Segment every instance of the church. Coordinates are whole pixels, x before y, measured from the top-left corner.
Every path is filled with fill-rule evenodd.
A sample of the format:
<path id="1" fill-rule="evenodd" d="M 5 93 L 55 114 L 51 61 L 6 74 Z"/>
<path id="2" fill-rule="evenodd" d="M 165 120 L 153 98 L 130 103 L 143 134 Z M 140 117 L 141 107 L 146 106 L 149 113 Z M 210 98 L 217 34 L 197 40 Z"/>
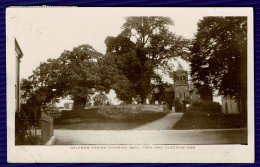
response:
<path id="1" fill-rule="evenodd" d="M 173 73 L 173 77 L 174 83 L 169 87 L 164 89 L 164 97 L 160 95 L 159 94 L 158 88 L 154 88 L 151 93 L 150 96 L 151 96 L 148 100 L 147 104 L 162 104 L 162 102 L 167 105 L 169 110 L 175 110 L 175 111 L 180 113 L 180 109 L 177 111 L 178 105 L 184 107 L 185 109 L 185 105 L 191 103 L 189 104 L 196 102 L 201 101 L 201 98 L 197 88 L 196 88 L 192 85 L 189 84 L 188 79 L 188 71 L 184 69 L 182 65 L 179 63 L 176 69 Z"/>
<path id="2" fill-rule="evenodd" d="M 174 84 L 170 87 L 165 89 L 165 102 L 167 103 L 170 110 L 175 110 L 173 111 L 179 112 L 181 111 L 180 107 L 183 108 L 183 107 L 186 108 L 186 104 L 188 103 L 192 103 L 198 101 L 202 100 L 201 99 L 197 89 L 192 86 L 194 85 L 190 85 L 188 81 L 188 71 L 185 70 L 179 62 L 177 69 L 173 72 L 173 76 Z M 173 106 L 174 108 L 174 109 L 172 108 Z"/>
<path id="3" fill-rule="evenodd" d="M 179 99 L 181 101 L 179 102 L 188 101 L 190 98 L 189 86 L 188 79 L 188 73 L 187 71 L 183 69 L 182 64 L 181 66 L 180 62 L 177 68 L 175 72 L 174 70 L 174 77 L 173 75 L 174 81 L 174 88 L 175 100 Z"/>

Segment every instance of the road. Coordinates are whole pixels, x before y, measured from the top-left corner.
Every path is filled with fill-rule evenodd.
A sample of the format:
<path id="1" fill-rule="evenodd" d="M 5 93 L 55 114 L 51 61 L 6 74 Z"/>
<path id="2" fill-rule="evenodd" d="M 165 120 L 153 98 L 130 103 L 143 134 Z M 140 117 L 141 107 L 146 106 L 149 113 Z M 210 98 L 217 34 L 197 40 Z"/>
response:
<path id="1" fill-rule="evenodd" d="M 247 129 L 230 129 L 208 130 L 202 129 L 204 130 L 155 130 L 141 130 L 137 131 L 133 130 L 117 131 L 105 131 L 101 130 L 97 131 L 83 130 L 55 130 L 54 133 L 56 137 L 56 145 L 70 145 L 75 144 L 79 145 L 84 144 L 247 144 Z"/>
<path id="2" fill-rule="evenodd" d="M 111 131 L 103 130 L 54 130 L 54 135 L 56 136 L 56 140 L 55 144 L 59 145 L 88 144 L 247 144 L 247 129 L 210 129 L 188 130 L 171 130 L 174 124 L 178 122 L 182 118 L 182 113 L 170 113 L 162 118 L 150 123 L 141 126 L 132 130 L 109 130 Z"/>

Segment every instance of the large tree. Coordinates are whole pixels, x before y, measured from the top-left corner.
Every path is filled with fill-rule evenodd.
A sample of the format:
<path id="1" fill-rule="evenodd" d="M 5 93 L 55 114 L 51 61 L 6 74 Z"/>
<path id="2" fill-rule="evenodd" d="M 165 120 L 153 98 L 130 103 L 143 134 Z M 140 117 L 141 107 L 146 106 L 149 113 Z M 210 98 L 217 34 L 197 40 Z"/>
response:
<path id="1" fill-rule="evenodd" d="M 242 102 L 242 110 L 246 116 L 247 94 L 247 17 L 206 17 L 198 23 L 198 31 L 193 42 L 193 46 L 191 50 L 191 55 L 190 59 L 191 63 L 191 74 L 194 84 L 200 87 L 206 87 L 212 90 L 217 90 L 220 94 L 234 98 Z"/>
<path id="2" fill-rule="evenodd" d="M 122 65 L 123 66 L 124 65 L 123 60 L 118 60 L 116 59 L 116 55 L 112 53 L 108 53 L 98 60 L 98 64 L 99 74 L 101 78 L 100 86 L 100 90 L 102 90 L 106 93 L 107 93 L 112 89 L 116 91 L 117 97 L 118 98 L 126 103 L 131 103 L 132 99 L 135 95 L 135 90 L 133 89 L 133 85 L 127 78 L 124 74 L 124 70 L 118 68 L 118 66 Z M 130 63 L 131 65 L 131 62 L 127 62 Z"/>
<path id="3" fill-rule="evenodd" d="M 102 56 L 102 54 L 93 49 L 90 45 L 81 45 L 76 47 L 71 51 L 65 50 L 58 59 L 49 59 L 45 62 L 41 63 L 33 72 L 33 74 L 29 77 L 29 81 L 23 83 L 28 83 L 28 82 L 32 83 L 34 92 L 33 90 L 31 93 L 30 99 L 28 99 L 28 103 L 36 103 L 36 105 L 40 106 L 49 102 L 54 98 L 67 96 L 71 96 L 74 101 L 74 110 L 80 110 L 84 107 L 86 102 L 95 91 L 101 89 L 100 84 L 102 78 L 100 77 L 99 72 L 97 60 Z M 28 88 L 28 85 L 23 87 Z"/>
<path id="4" fill-rule="evenodd" d="M 136 93 L 141 99 L 141 103 L 145 103 L 145 99 L 151 88 L 151 79 L 154 74 L 154 69 L 160 65 L 166 63 L 168 59 L 179 56 L 186 59 L 187 55 L 185 48 L 187 48 L 189 41 L 175 35 L 168 29 L 173 25 L 173 21 L 167 17 L 126 17 L 126 21 L 122 27 L 122 32 L 116 37 L 108 37 L 105 41 L 107 48 L 107 53 L 113 53 L 117 63 L 117 67 L 124 72 L 124 74 L 130 82 L 131 82 Z"/>

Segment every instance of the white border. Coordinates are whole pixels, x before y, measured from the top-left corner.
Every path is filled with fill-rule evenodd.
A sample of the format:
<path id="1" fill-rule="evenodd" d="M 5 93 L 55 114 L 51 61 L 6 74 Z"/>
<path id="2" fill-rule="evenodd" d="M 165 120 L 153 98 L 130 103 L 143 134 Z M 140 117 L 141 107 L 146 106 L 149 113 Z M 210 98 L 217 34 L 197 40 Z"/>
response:
<path id="1" fill-rule="evenodd" d="M 248 145 L 195 145 L 195 149 L 187 149 L 187 145 L 183 145 L 184 149 L 104 149 L 71 149 L 71 146 L 14 146 L 14 106 L 9 103 L 10 99 L 14 96 L 9 93 L 13 91 L 8 86 L 9 81 L 8 80 L 12 74 L 12 68 L 13 64 L 10 64 L 10 54 L 12 47 L 7 39 L 7 123 L 8 134 L 7 132 L 8 162 L 160 162 L 165 163 L 174 162 L 185 163 L 183 162 L 198 163 L 224 162 L 231 163 L 251 163 L 255 161 L 254 146 L 254 56 L 253 33 L 253 8 L 229 8 L 220 7 L 215 8 L 208 8 L 207 16 L 248 16 Z M 190 10 L 195 10 L 206 9 L 204 8 L 88 8 L 88 10 L 100 10 L 103 12 L 117 12 L 129 15 L 161 15 L 163 16 L 172 10 L 178 10 L 183 12 L 187 12 Z M 12 35 L 12 28 L 13 24 L 7 20 L 7 38 L 9 42 Z M 15 10 L 17 8 L 7 8 L 7 15 Z M 73 8 L 74 10 L 83 10 L 83 8 Z M 64 8 L 58 8 L 60 9 L 67 10 Z"/>

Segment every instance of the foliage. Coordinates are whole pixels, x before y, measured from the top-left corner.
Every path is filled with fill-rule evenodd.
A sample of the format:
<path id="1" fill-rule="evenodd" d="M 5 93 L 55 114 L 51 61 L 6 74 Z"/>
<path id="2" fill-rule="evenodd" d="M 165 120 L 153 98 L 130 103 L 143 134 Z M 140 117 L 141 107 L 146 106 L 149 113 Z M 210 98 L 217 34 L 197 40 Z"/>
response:
<path id="1" fill-rule="evenodd" d="M 94 98 L 93 97 L 94 103 L 95 106 L 100 105 L 104 105 L 108 102 L 108 98 L 105 94 L 101 93 L 97 94 Z"/>
<path id="2" fill-rule="evenodd" d="M 15 144 L 18 145 L 23 144 L 25 140 L 26 132 L 26 128 L 24 127 L 28 127 L 27 123 L 21 118 L 25 117 L 20 114 L 22 113 L 16 112 L 15 115 Z"/>
<path id="3" fill-rule="evenodd" d="M 86 101 L 90 99 L 89 95 L 94 94 L 94 91 L 100 89 L 99 84 L 100 86 L 101 79 L 98 74 L 97 59 L 101 57 L 102 54 L 93 49 L 90 45 L 81 45 L 76 47 L 71 51 L 64 51 L 59 58 L 55 59 L 49 59 L 45 62 L 41 63 L 40 66 L 35 69 L 30 77 L 28 82 L 32 83 L 34 90 L 28 103 L 32 103 L 40 105 L 50 103 L 54 98 L 60 97 L 64 97 L 70 95 L 74 100 L 74 107 L 76 108 L 80 106 L 83 107 Z M 25 85 L 24 88 L 28 88 Z"/>
<path id="4" fill-rule="evenodd" d="M 190 59 L 191 63 L 191 75 L 194 83 L 198 86 L 203 86 L 207 87 L 212 90 L 218 90 L 220 94 L 222 94 L 226 96 L 229 95 L 232 97 L 240 98 L 241 95 L 246 96 L 246 85 L 247 53 L 247 17 L 206 17 L 198 23 L 198 31 L 194 40 L 193 41 L 193 46 L 191 50 L 191 55 Z"/>
<path id="5" fill-rule="evenodd" d="M 181 103 L 180 99 L 178 97 L 175 101 L 175 108 L 176 112 L 185 112 L 186 110 L 186 103 Z"/>
<path id="6" fill-rule="evenodd" d="M 107 37 L 105 41 L 107 48 L 107 52 L 104 56 L 95 50 L 89 45 L 81 45 L 70 51 L 66 50 L 56 59 L 49 59 L 45 62 L 43 62 L 34 70 L 32 75 L 22 83 L 22 89 L 28 94 L 24 94 L 27 103 L 46 107 L 50 102 L 54 101 L 59 97 L 71 96 L 74 101 L 74 110 L 78 108 L 82 109 L 89 100 L 91 95 L 98 91 L 108 93 L 110 89 L 114 89 L 117 93 L 117 97 L 127 103 L 131 103 L 133 99 L 138 99 L 140 96 L 140 102 L 144 103 L 147 95 L 152 89 L 151 80 L 155 75 L 154 70 L 157 66 L 167 63 L 167 59 L 178 56 L 186 57 L 187 49 L 189 41 L 177 36 L 170 32 L 169 27 L 173 25 L 173 21 L 169 18 L 165 17 L 127 17 L 125 22 L 122 28 L 122 32 L 116 37 Z"/>
<path id="7" fill-rule="evenodd" d="M 110 89 L 114 89 L 117 95 L 117 98 L 126 102 L 127 103 L 131 103 L 132 101 L 132 97 L 136 96 L 135 95 L 135 90 L 133 89 L 133 85 L 127 78 L 124 74 L 124 70 L 120 70 L 118 66 L 119 64 L 124 65 L 125 61 L 124 63 L 119 63 L 121 62 L 117 61 L 116 56 L 114 53 L 108 53 L 100 59 L 98 60 L 99 72 L 101 79 L 100 85 L 101 89 L 108 93 Z"/>
<path id="8" fill-rule="evenodd" d="M 193 111 L 199 111 L 209 113 L 220 113 L 220 104 L 218 102 L 208 101 L 204 101 L 200 102 L 196 102 L 192 104 L 191 105 L 190 110 Z"/>
<path id="9" fill-rule="evenodd" d="M 154 74 L 154 75 L 151 79 L 152 83 L 151 81 L 151 86 L 152 92 L 151 90 L 152 95 L 152 99 L 151 99 L 153 103 L 156 101 L 158 101 L 161 105 L 161 102 L 166 100 L 167 101 L 166 99 L 165 88 L 170 87 L 170 84 L 166 83 L 163 82 L 161 76 L 160 76 L 156 74 Z"/>
<path id="10" fill-rule="evenodd" d="M 39 136 L 35 136 L 28 132 L 29 127 L 34 126 L 36 125 L 33 117 L 30 117 L 26 114 L 28 113 L 23 112 L 25 110 L 21 110 L 22 112 L 16 112 L 15 115 L 15 144 L 18 145 L 35 145 L 40 144 L 40 138 Z"/>
<path id="11" fill-rule="evenodd" d="M 159 65 L 163 64 L 167 64 L 167 59 L 178 56 L 187 57 L 185 49 L 188 45 L 189 41 L 175 35 L 169 31 L 169 27 L 173 25 L 173 21 L 167 17 L 126 17 L 126 21 L 122 27 L 123 31 L 116 37 L 107 37 L 105 41 L 107 48 L 107 54 L 113 54 L 113 58 L 119 71 L 122 71 L 127 80 L 130 82 L 126 88 L 132 87 L 135 92 L 131 91 L 127 93 L 132 95 L 131 99 L 120 98 L 124 101 L 128 101 L 139 96 L 141 99 L 141 103 L 145 103 L 145 99 L 147 95 L 152 89 L 151 84 L 151 79 L 154 75 L 154 69 Z"/>
<path id="12" fill-rule="evenodd" d="M 33 90 L 33 85 L 32 81 L 31 81 L 27 79 L 22 79 L 21 82 L 21 91 L 22 89 L 21 96 L 21 103 L 26 103 L 27 101 L 27 100 L 31 98 L 31 93 Z"/>

